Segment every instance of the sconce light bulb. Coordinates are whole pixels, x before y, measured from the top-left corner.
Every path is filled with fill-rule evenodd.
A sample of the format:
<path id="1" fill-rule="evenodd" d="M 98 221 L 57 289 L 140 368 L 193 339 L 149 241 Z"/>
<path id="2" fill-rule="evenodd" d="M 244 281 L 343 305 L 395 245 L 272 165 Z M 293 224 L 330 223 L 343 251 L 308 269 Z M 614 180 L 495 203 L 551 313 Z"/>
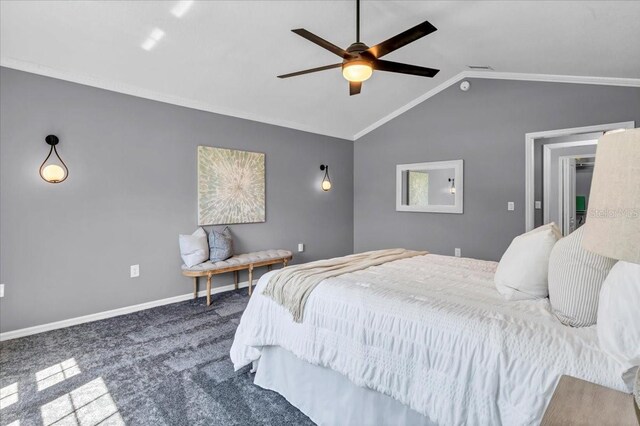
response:
<path id="1" fill-rule="evenodd" d="M 330 190 L 331 188 L 331 182 L 328 180 L 323 180 L 322 184 L 322 188 L 325 192 Z"/>
<path id="2" fill-rule="evenodd" d="M 45 181 L 52 183 L 56 183 L 60 182 L 64 179 L 65 175 L 64 169 L 58 165 L 52 164 L 43 168 L 42 172 L 42 176 Z"/>

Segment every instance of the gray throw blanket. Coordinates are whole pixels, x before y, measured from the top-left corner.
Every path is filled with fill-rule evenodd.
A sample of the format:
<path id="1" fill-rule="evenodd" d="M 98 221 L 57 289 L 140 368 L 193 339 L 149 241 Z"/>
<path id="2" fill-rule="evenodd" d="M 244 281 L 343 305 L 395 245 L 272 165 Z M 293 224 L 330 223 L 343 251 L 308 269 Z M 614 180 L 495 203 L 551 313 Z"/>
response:
<path id="1" fill-rule="evenodd" d="M 301 322 L 305 305 L 310 294 L 320 282 L 326 279 L 340 275 L 365 269 L 371 267 L 398 260 L 426 254 L 428 252 L 402 249 L 388 249 L 362 253 L 287 267 L 271 277 L 262 294 L 269 297 L 290 311 L 295 322 Z"/>

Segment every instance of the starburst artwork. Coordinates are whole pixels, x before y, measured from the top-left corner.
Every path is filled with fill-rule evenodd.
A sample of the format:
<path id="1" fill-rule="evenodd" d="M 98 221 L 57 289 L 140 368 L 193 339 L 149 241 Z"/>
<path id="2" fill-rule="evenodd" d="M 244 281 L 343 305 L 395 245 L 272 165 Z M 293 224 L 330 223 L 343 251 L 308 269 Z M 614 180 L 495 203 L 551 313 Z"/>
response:
<path id="1" fill-rule="evenodd" d="M 245 151 L 199 146 L 198 151 L 198 225 L 232 224 L 265 222 L 265 154 Z"/>

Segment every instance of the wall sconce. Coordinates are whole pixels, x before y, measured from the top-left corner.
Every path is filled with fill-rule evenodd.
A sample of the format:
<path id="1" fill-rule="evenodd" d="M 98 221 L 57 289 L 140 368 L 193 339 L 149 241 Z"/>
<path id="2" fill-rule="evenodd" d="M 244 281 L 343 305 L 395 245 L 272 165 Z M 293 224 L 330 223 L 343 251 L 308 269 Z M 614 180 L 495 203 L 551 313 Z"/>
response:
<path id="1" fill-rule="evenodd" d="M 330 190 L 332 186 L 329 176 L 328 171 L 328 165 L 320 165 L 320 170 L 325 172 L 321 185 L 322 190 L 326 192 Z"/>
<path id="2" fill-rule="evenodd" d="M 452 194 L 456 194 L 455 179 L 453 178 L 449 178 L 448 181 L 451 182 L 451 186 L 449 191 L 451 195 Z"/>
<path id="3" fill-rule="evenodd" d="M 43 180 L 50 183 L 59 183 L 64 181 L 68 176 L 68 169 L 66 165 L 60 157 L 55 146 L 59 143 L 58 137 L 54 135 L 48 135 L 45 139 L 46 143 L 51 146 L 50 150 L 48 155 L 40 167 L 39 172 Z M 56 154 L 52 159 L 52 153 Z"/>

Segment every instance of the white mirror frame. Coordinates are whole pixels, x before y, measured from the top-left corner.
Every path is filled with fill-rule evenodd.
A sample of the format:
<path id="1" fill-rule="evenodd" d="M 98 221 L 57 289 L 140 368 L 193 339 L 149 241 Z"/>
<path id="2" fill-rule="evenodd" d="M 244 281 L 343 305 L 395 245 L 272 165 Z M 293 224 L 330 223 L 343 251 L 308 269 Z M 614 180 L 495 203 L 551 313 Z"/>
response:
<path id="1" fill-rule="evenodd" d="M 450 213 L 459 214 L 463 214 L 463 191 L 464 187 L 463 164 L 463 160 L 454 160 L 450 161 L 445 161 L 405 164 L 396 165 L 396 211 L 413 212 Z M 412 170 L 430 170 L 451 169 L 452 167 L 455 171 L 455 186 L 456 190 L 455 197 L 455 203 L 451 205 L 410 206 L 402 203 L 402 175 L 405 171 Z"/>

